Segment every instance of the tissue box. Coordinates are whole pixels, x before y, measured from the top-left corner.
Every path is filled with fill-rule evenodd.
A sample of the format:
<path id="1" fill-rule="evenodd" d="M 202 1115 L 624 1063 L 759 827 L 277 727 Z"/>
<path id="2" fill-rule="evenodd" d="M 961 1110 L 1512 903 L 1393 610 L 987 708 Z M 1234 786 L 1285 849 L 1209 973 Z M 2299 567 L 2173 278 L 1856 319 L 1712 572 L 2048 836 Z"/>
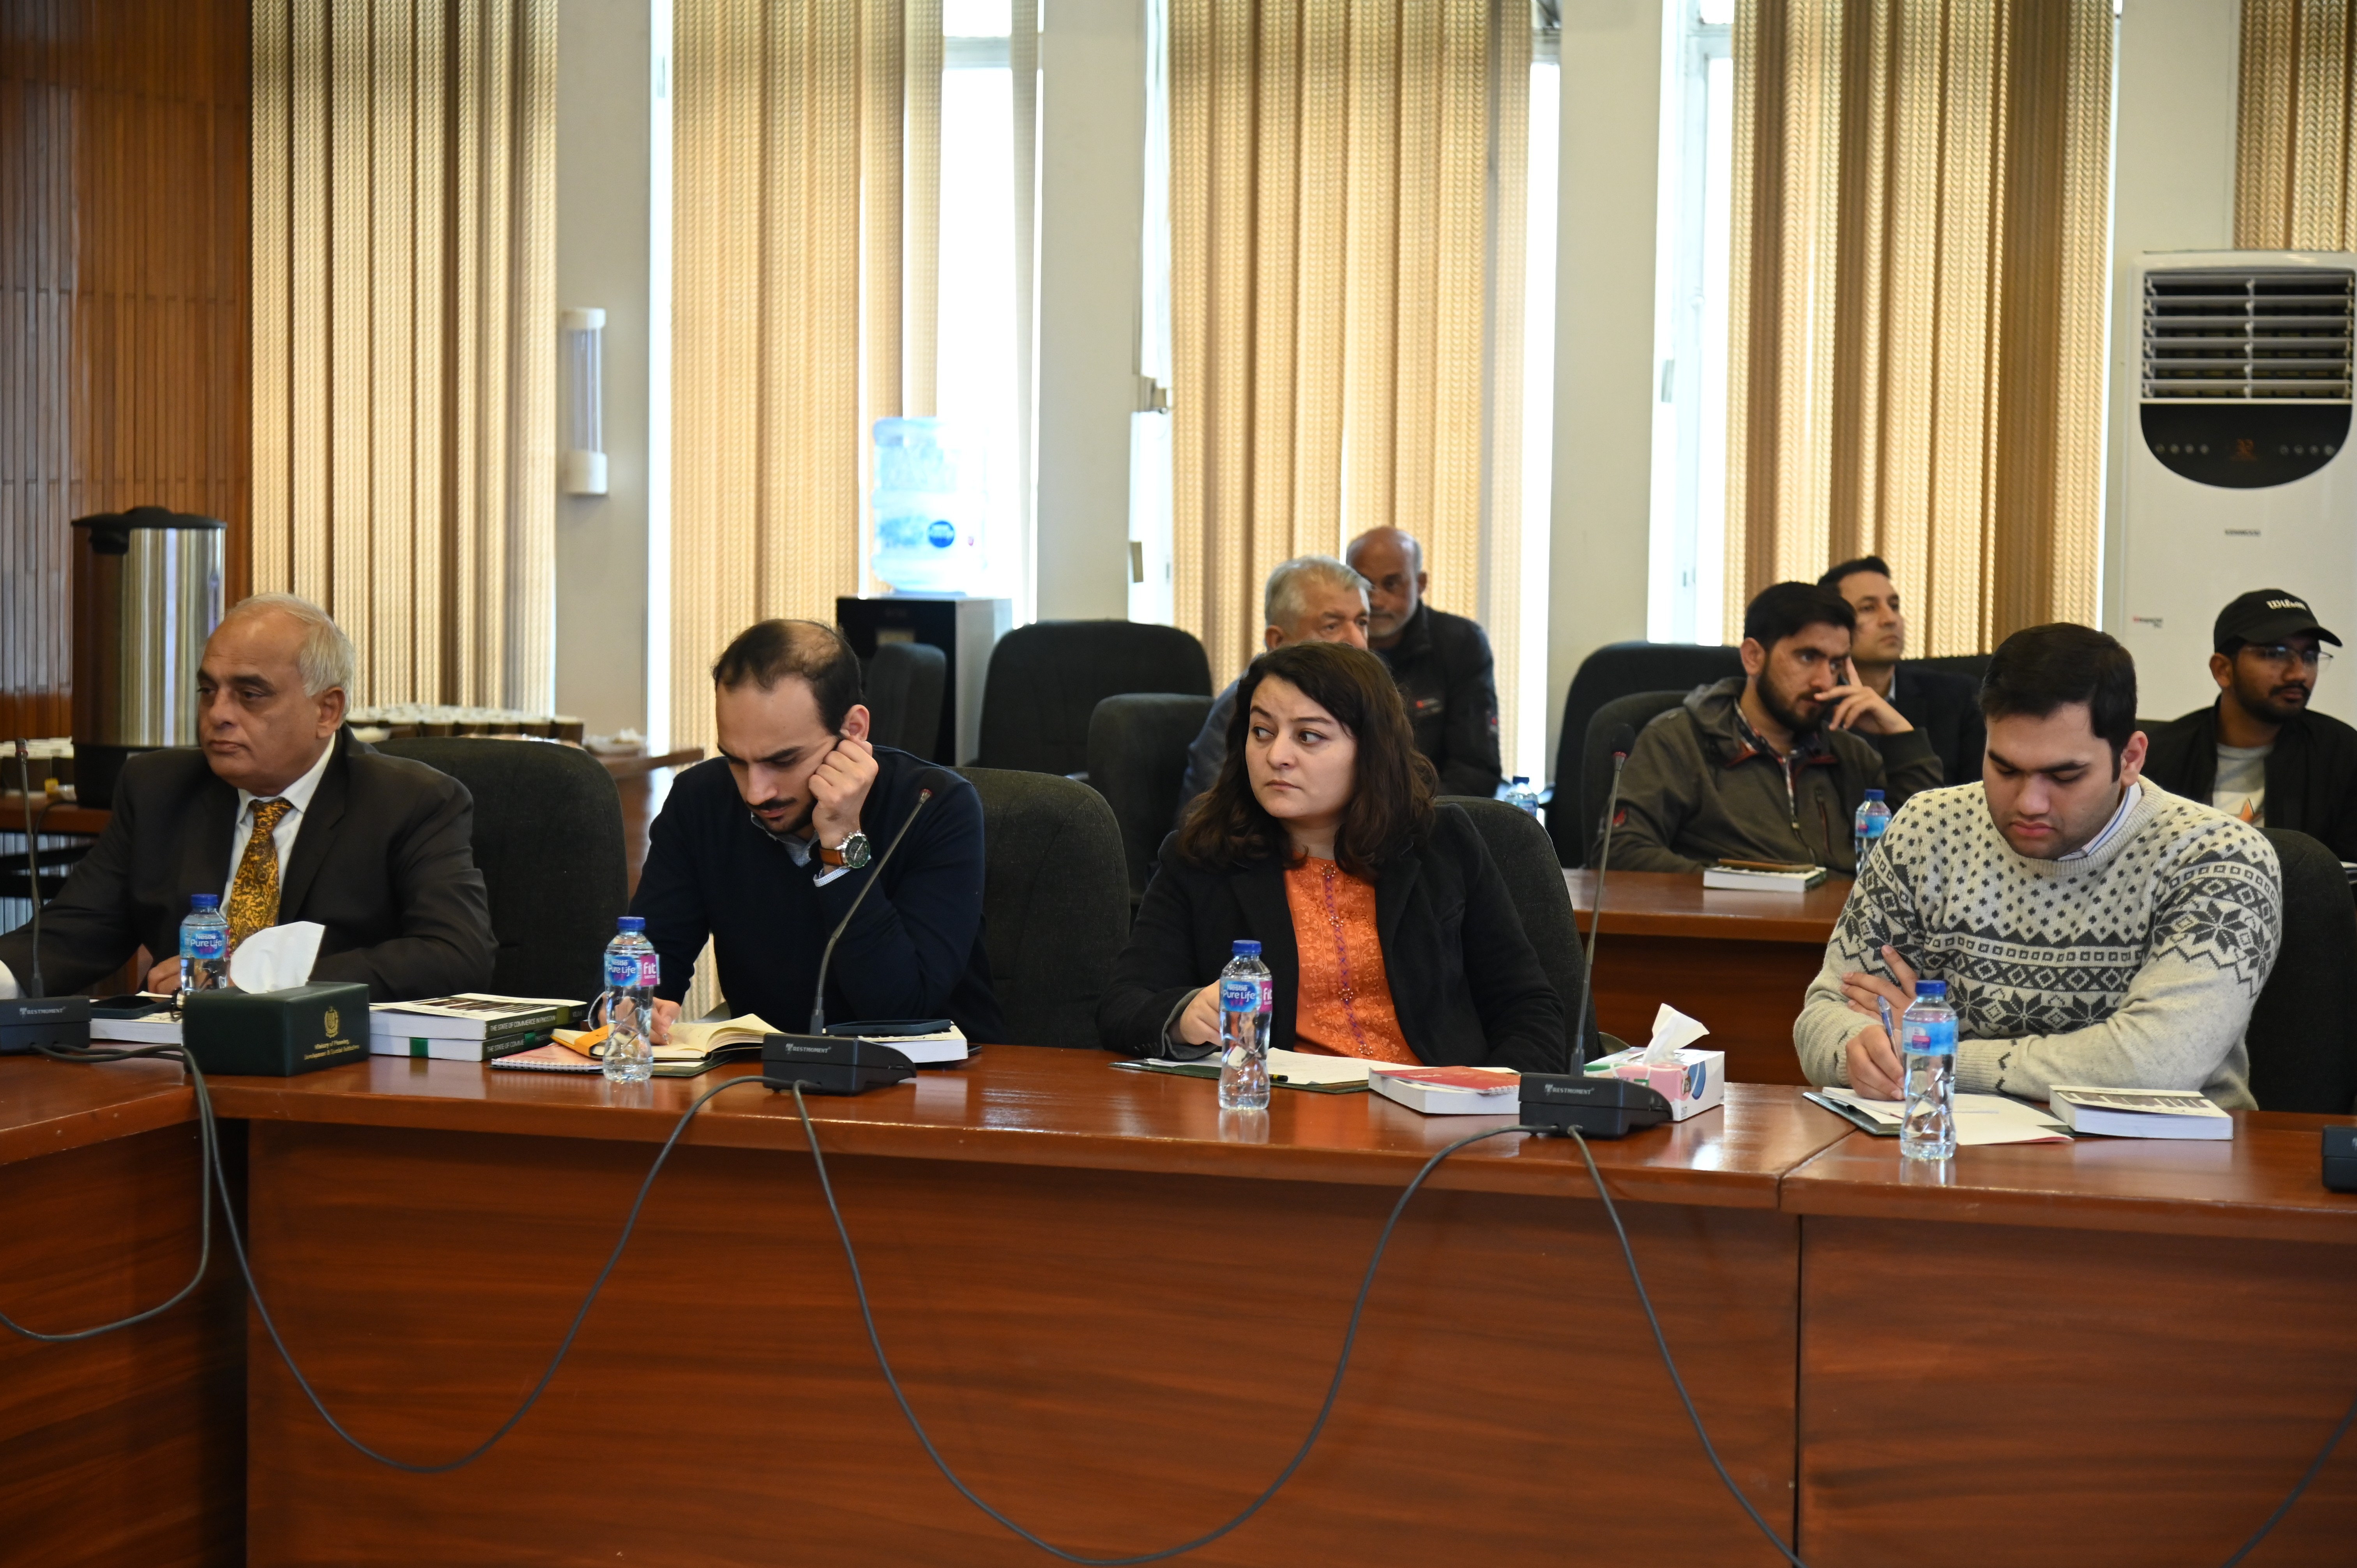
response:
<path id="1" fill-rule="evenodd" d="M 1617 1069 L 1634 1066 L 1646 1054 L 1641 1047 L 1606 1056 L 1586 1065 L 1585 1073 L 1596 1076 L 1617 1075 L 1649 1083 L 1671 1103 L 1672 1122 L 1682 1121 L 1723 1104 L 1725 1090 L 1725 1053 L 1687 1047 L 1678 1052 L 1684 1098 L 1678 1097 L 1679 1073 L 1665 1068 L 1656 1068 L 1648 1075 Z"/>
<path id="2" fill-rule="evenodd" d="M 182 1038 L 198 1067 L 207 1074 L 286 1077 L 366 1059 L 369 1051 L 370 1002 L 368 986 L 356 983 L 316 983 L 273 992 L 209 991 L 191 993 L 185 1001 Z"/>

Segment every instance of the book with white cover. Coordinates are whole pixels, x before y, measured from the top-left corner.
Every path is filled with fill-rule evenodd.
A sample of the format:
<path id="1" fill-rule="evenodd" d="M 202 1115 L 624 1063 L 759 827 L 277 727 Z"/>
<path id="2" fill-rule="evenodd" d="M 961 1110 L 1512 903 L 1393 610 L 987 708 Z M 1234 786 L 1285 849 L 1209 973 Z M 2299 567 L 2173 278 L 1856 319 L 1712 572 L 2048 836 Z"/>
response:
<path id="1" fill-rule="evenodd" d="M 1512 1069 L 1466 1066 L 1449 1067 L 1397 1067 L 1371 1063 L 1366 1079 L 1372 1091 L 1423 1114 L 1463 1114 L 1520 1116 L 1520 1074 Z"/>
<path id="2" fill-rule="evenodd" d="M 424 1038 L 481 1041 L 490 1035 L 540 1031 L 566 1026 L 587 1009 L 582 1002 L 562 999 L 499 996 L 484 993 L 461 993 L 445 997 L 371 1004 L 371 1034 L 403 1039 Z"/>
<path id="3" fill-rule="evenodd" d="M 2231 1140 L 2234 1134 L 2232 1115 L 2197 1092 L 2054 1085 L 2050 1091 L 2050 1110 L 2055 1118 L 2077 1132 L 2124 1137 Z"/>
<path id="4" fill-rule="evenodd" d="M 1703 875 L 1706 890 L 1760 891 L 1802 894 L 1827 880 L 1824 867 L 1765 868 L 1723 865 L 1706 867 Z"/>

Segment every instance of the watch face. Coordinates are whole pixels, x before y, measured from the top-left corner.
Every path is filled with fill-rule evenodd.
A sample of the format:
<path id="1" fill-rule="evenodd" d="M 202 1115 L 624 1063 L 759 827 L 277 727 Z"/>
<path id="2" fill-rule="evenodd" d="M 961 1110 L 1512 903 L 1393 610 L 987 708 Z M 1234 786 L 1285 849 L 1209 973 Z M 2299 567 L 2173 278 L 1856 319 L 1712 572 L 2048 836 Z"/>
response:
<path id="1" fill-rule="evenodd" d="M 868 864 L 871 852 L 868 839 L 864 832 L 855 832 L 846 839 L 840 850 L 845 866 L 854 869 L 863 868 Z"/>

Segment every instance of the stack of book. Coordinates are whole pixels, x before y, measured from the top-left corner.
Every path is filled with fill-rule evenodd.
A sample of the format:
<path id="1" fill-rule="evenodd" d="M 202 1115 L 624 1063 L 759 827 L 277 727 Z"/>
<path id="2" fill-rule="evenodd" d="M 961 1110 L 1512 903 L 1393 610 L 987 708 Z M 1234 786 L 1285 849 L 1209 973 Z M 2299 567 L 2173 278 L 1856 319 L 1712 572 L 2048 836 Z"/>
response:
<path id="1" fill-rule="evenodd" d="M 375 1054 L 479 1063 L 548 1045 L 554 1030 L 568 1026 L 588 1004 L 562 999 L 510 997 L 479 993 L 459 994 L 417 1001 L 372 1004 L 371 1011 L 371 1051 Z"/>

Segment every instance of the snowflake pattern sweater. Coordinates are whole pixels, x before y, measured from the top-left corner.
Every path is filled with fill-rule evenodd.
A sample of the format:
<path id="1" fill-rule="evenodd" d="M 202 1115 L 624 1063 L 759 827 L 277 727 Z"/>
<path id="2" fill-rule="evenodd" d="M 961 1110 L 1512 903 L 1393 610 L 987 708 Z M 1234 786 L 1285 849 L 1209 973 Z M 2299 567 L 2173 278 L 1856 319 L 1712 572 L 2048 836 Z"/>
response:
<path id="1" fill-rule="evenodd" d="M 1885 971 L 1880 946 L 1893 945 L 1922 978 L 1945 980 L 1959 1019 L 1957 1088 L 2043 1100 L 2055 1083 L 2201 1090 L 2225 1108 L 2251 1108 L 2244 1028 L 2276 955 L 2282 919 L 2279 864 L 2258 831 L 2208 806 L 2166 793 L 2147 781 L 2119 831 L 2084 859 L 2048 861 L 2020 856 L 1995 828 L 1980 783 L 1917 794 L 1894 819 L 1847 901 L 1793 1031 L 1801 1064 L 1814 1084 L 1847 1084 L 1846 1043 L 1876 1022 L 1850 1009 L 1840 988 L 1844 972 Z"/>

